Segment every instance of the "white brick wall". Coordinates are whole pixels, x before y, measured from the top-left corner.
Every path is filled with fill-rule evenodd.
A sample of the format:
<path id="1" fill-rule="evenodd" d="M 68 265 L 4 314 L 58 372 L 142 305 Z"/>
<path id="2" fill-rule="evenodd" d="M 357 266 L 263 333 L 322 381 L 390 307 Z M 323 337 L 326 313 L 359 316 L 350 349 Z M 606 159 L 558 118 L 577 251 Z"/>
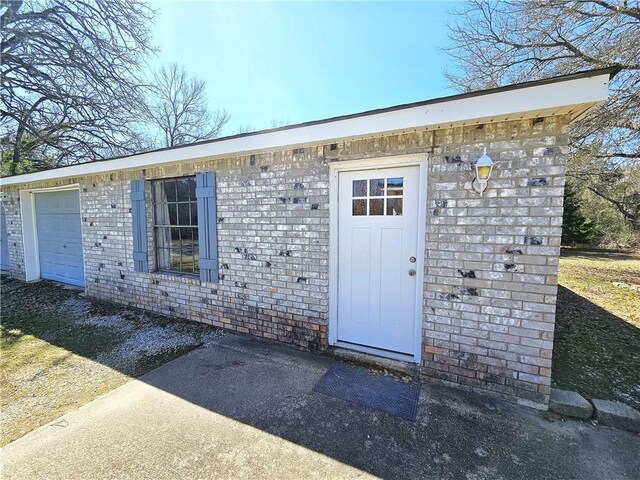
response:
<path id="1" fill-rule="evenodd" d="M 328 338 L 329 188 L 327 162 L 421 152 L 428 156 L 427 201 L 422 369 L 425 375 L 517 396 L 541 403 L 548 402 L 560 239 L 568 118 L 559 117 L 407 133 L 340 142 L 334 145 L 310 145 L 295 155 L 289 150 L 222 159 L 187 162 L 178 165 L 22 186 L 26 188 L 80 183 L 87 290 L 89 295 L 272 339 L 313 350 L 325 350 Z M 221 282 L 202 285 L 198 279 L 157 273 L 145 274 L 133 272 L 131 219 L 129 193 L 131 178 L 155 179 L 194 174 L 199 171 L 217 171 L 218 234 Z M 5 202 L 13 276 L 25 278 L 18 190 L 9 188 Z M 496 163 L 486 194 L 481 198 L 471 190 L 472 164 L 486 147 Z M 149 206 L 149 251 L 153 253 L 152 214 Z"/>
<path id="2" fill-rule="evenodd" d="M 10 269 L 10 273 L 13 278 L 24 279 L 24 257 L 23 240 L 21 224 L 20 204 L 18 191 L 14 191 L 5 196 L 2 200 L 2 205 L 5 211 L 5 217 L 7 229 L 7 240 L 9 253 Z"/>

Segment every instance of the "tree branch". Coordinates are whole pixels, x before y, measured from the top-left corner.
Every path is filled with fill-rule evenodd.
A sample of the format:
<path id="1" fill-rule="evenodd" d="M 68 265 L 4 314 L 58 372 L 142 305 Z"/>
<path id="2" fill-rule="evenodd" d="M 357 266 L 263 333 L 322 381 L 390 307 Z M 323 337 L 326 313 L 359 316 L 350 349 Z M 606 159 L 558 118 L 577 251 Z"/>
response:
<path id="1" fill-rule="evenodd" d="M 622 214 L 625 219 L 629 220 L 634 227 L 638 221 L 638 216 L 630 212 L 623 203 L 612 198 L 606 195 L 594 188 L 590 186 L 586 188 L 596 195 L 613 204 Z"/>

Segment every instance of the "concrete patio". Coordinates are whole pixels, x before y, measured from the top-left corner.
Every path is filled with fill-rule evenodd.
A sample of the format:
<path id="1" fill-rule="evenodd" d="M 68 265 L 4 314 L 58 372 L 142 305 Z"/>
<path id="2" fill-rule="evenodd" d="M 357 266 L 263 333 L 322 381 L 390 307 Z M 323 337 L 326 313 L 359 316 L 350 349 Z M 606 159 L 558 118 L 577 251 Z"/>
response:
<path id="1" fill-rule="evenodd" d="M 544 413 L 491 398 L 439 385 L 423 384 L 417 420 L 413 422 L 313 392 L 313 388 L 334 360 L 247 338 L 228 335 L 214 341 L 212 346 L 196 350 L 167 364 L 4 447 L 1 452 L 4 479 L 201 478 L 351 478 L 508 479 L 630 479 L 640 471 L 640 436 L 586 422 L 564 421 Z"/>

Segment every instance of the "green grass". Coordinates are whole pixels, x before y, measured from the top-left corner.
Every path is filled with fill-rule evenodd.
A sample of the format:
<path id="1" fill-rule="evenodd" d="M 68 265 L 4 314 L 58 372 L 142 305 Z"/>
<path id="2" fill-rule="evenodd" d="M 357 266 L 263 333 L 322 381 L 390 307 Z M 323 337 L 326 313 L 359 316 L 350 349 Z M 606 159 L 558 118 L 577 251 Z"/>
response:
<path id="1" fill-rule="evenodd" d="M 565 250 L 561 259 L 559 271 L 559 289 L 552 376 L 556 387 L 577 391 L 590 398 L 603 398 L 622 401 L 640 409 L 640 293 L 633 287 L 640 285 L 640 254 L 598 251 Z"/>
<path id="2" fill-rule="evenodd" d="M 640 253 L 627 253 L 592 251 L 571 251 L 565 253 L 561 261 L 559 271 L 559 281 L 561 285 L 577 293 L 591 302 L 617 316 L 630 325 L 640 328 L 640 293 L 631 286 L 640 286 Z"/>

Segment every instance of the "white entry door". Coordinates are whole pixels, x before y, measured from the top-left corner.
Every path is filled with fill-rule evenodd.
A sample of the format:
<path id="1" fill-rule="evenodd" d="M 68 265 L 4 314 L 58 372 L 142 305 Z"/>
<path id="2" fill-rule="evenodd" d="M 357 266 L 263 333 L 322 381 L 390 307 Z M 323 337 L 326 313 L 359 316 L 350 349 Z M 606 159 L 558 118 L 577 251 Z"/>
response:
<path id="1" fill-rule="evenodd" d="M 339 173 L 338 278 L 338 341 L 411 355 L 415 355 L 417 266 L 418 198 L 419 166 Z"/>

